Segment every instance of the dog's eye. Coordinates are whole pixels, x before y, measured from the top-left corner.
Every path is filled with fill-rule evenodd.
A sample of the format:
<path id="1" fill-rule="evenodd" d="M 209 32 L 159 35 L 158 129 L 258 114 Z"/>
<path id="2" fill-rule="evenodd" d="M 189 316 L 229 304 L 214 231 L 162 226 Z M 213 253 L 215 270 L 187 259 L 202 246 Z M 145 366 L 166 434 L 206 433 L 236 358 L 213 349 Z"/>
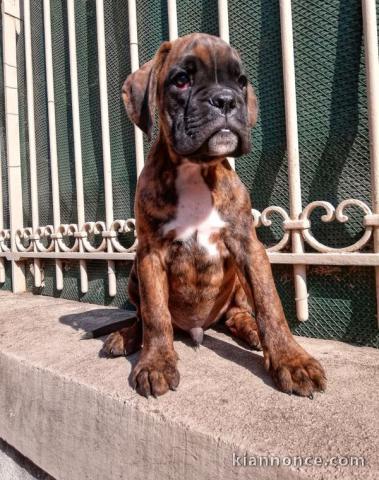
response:
<path id="1" fill-rule="evenodd" d="M 244 75 L 240 75 L 239 79 L 238 77 L 238 82 L 241 88 L 242 88 L 246 87 L 247 83 L 247 77 Z"/>
<path id="2" fill-rule="evenodd" d="M 189 77 L 186 73 L 182 72 L 180 73 L 179 73 L 174 77 L 173 82 L 177 88 L 181 89 L 185 89 L 189 86 L 190 82 L 190 78 Z"/>

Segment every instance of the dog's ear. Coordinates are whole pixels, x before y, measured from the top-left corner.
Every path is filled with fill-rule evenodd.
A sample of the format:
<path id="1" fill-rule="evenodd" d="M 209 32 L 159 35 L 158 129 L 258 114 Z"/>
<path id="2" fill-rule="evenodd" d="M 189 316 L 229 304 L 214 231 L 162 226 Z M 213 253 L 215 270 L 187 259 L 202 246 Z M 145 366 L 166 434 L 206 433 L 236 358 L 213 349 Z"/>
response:
<path id="1" fill-rule="evenodd" d="M 157 89 L 157 78 L 167 56 L 171 48 L 171 42 L 164 42 L 159 49 L 153 59 L 146 63 L 138 70 L 128 76 L 123 85 L 122 90 L 122 95 L 126 110 L 130 120 L 138 126 L 150 139 L 153 128 L 156 103 Z"/>
<path id="2" fill-rule="evenodd" d="M 255 126 L 258 116 L 258 111 L 259 111 L 257 98 L 254 89 L 250 83 L 248 83 L 247 88 L 247 104 L 248 120 L 248 124 L 250 128 Z"/>

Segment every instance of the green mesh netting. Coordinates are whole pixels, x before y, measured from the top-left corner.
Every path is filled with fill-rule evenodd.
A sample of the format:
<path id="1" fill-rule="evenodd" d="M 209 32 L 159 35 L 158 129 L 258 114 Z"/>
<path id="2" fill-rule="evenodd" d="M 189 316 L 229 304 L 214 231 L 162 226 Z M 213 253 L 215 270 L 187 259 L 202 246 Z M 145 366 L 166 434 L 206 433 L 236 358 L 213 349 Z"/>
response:
<path id="1" fill-rule="evenodd" d="M 360 3 L 353 0 L 333 0 L 325 3 L 317 0 L 310 2 L 293 2 L 293 16 L 302 194 L 303 206 L 315 200 L 328 200 L 335 206 L 346 198 L 358 198 L 370 204 L 370 174 L 364 58 Z M 248 0 L 233 1 L 229 2 L 230 14 L 231 43 L 240 51 L 258 96 L 260 105 L 260 117 L 253 135 L 253 152 L 237 162 L 237 170 L 250 190 L 254 206 L 261 210 L 270 204 L 288 207 L 288 188 L 281 54 L 279 3 L 263 0 L 252 5 Z M 342 339 L 378 346 L 378 332 L 376 327 L 374 274 L 373 269 L 337 269 L 333 267 L 308 267 L 310 320 L 301 325 L 296 321 L 291 268 L 275 266 L 277 284 L 294 331 L 303 335 Z M 320 221 L 321 210 L 312 215 L 312 231 L 321 242 L 336 247 L 352 244 L 362 235 L 361 212 L 353 208 L 348 211 L 352 218 L 348 224 L 326 224 Z M 282 233 L 279 220 L 271 229 L 260 229 L 260 237 L 268 245 L 281 239 Z M 288 275 L 288 282 L 283 285 L 279 271 Z"/>
<path id="2" fill-rule="evenodd" d="M 360 3 L 355 0 L 313 0 L 305 2 L 293 2 L 293 13 L 302 191 L 303 206 L 316 199 L 327 200 L 336 205 L 344 199 L 352 197 L 370 203 L 370 190 L 367 109 Z M 270 205 L 280 205 L 288 210 L 288 187 L 279 18 L 279 3 L 271 0 L 229 0 L 230 41 L 241 53 L 249 76 L 256 89 L 260 105 L 260 117 L 253 134 L 253 152 L 237 161 L 237 171 L 250 191 L 255 208 L 261 210 Z M 302 335 L 338 339 L 375 346 L 379 345 L 376 317 L 374 273 L 372 268 L 325 267 L 308 267 L 310 320 L 300 325 L 295 319 L 292 267 L 274 266 L 276 281 L 293 331 Z M 121 85 L 130 70 L 127 2 L 120 0 L 104 1 L 114 203 L 115 219 L 132 217 L 136 175 L 133 127 L 127 119 L 120 98 Z M 85 199 L 85 216 L 87 221 L 104 220 L 105 215 L 97 54 L 95 1 L 75 1 L 81 127 Z M 75 176 L 71 110 L 66 4 L 65 0 L 51 2 L 58 155 L 62 222 L 76 222 Z M 52 224 L 52 210 L 46 94 L 42 0 L 35 0 L 32 12 L 32 33 L 37 143 L 40 224 Z M 89 293 L 80 295 L 79 271 L 77 262 L 65 262 L 65 285 L 62 293 L 55 290 L 54 262 L 45 262 L 45 286 L 40 293 L 103 304 L 127 305 L 126 284 L 130 262 L 117 262 L 117 295 L 113 300 L 107 296 L 106 261 L 88 262 Z M 153 56 L 160 43 L 168 38 L 167 2 L 155 0 L 138 0 L 137 6 L 140 64 Z M 191 2 L 177 1 L 179 35 L 196 31 L 218 34 L 217 0 L 196 0 Z M 351 208 L 351 220 L 347 225 L 325 224 L 320 221 L 321 210 L 312 215 L 313 233 L 324 243 L 334 246 L 351 245 L 362 233 L 361 212 Z M 31 222 L 26 118 L 24 63 L 21 32 L 18 54 L 20 64 L 19 83 L 25 222 Z M 260 229 L 259 236 L 268 245 L 280 240 L 282 233 L 279 217 L 270 228 Z M 28 285 L 32 289 L 33 279 L 27 267 Z M 0 110 L 1 133 L 5 129 Z"/>
<path id="3" fill-rule="evenodd" d="M 4 81 L 4 75 L 3 68 L 0 68 L 0 150 L 2 185 L 2 192 L 3 214 L 4 227 L 7 228 L 9 227 L 9 214 L 8 191 L 7 166 L 6 136 L 5 115 Z M 2 42 L 0 42 L 0 65 L 3 66 L 3 53 Z M 0 21 L 0 38 L 2 38 L 2 25 Z"/>
<path id="4" fill-rule="evenodd" d="M 4 228 L 9 228 L 9 214 L 8 191 L 7 166 L 6 138 L 5 119 L 5 110 L 4 87 L 4 81 L 3 68 L 0 68 L 0 164 L 2 184 L 3 219 L 4 224 Z M 4 283 L 0 283 L 0 290 L 11 290 L 11 271 L 9 262 L 5 261 L 6 277 Z M 3 66 L 3 57 L 2 42 L 0 41 L 0 65 Z M 0 21 L 0 39 L 2 38 L 2 25 Z"/>

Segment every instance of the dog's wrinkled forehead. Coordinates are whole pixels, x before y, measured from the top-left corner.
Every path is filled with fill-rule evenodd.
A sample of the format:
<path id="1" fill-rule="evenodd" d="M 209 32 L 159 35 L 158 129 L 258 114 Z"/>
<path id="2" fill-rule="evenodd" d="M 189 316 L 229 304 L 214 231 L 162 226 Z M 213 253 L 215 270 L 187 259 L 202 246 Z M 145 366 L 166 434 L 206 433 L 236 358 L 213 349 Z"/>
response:
<path id="1" fill-rule="evenodd" d="M 221 81 L 223 77 L 229 74 L 236 75 L 242 73 L 243 68 L 241 60 L 235 49 L 218 37 L 204 34 L 193 34 L 180 38 L 173 42 L 171 50 L 168 54 L 165 66 L 162 70 L 162 76 L 166 77 L 171 69 L 178 67 L 186 69 L 194 68 L 203 73 L 207 73 L 207 76 L 213 77 L 216 82 Z"/>

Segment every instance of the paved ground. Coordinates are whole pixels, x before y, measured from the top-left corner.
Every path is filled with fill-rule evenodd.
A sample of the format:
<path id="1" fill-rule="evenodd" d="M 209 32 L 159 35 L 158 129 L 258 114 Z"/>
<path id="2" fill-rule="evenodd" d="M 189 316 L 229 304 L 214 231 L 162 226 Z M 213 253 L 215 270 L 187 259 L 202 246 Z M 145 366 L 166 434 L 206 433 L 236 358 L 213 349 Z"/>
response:
<path id="1" fill-rule="evenodd" d="M 31 462 L 8 444 L 0 439 L 0 479 L 3 480 L 55 480 Z"/>
<path id="2" fill-rule="evenodd" d="M 330 341 L 299 338 L 300 343 L 321 361 L 326 369 L 329 382 L 326 393 L 315 395 L 314 400 L 285 395 L 277 391 L 264 370 L 261 355 L 248 350 L 221 332 L 207 331 L 204 346 L 195 351 L 184 338 L 177 339 L 176 348 L 180 357 L 181 384 L 178 390 L 156 400 L 140 398 L 130 387 L 128 380 L 136 356 L 109 360 L 98 357 L 102 340 L 80 340 L 83 330 L 124 315 L 123 311 L 27 294 L 17 296 L 0 291 L 0 436 L 57 480 L 157 479 L 161 480 L 253 479 L 379 479 L 378 448 L 378 418 L 379 354 L 377 350 Z M 362 463 L 366 466 L 336 466 L 332 463 Z M 312 464 L 299 467 L 299 462 Z M 250 462 L 263 466 L 246 465 Z"/>

